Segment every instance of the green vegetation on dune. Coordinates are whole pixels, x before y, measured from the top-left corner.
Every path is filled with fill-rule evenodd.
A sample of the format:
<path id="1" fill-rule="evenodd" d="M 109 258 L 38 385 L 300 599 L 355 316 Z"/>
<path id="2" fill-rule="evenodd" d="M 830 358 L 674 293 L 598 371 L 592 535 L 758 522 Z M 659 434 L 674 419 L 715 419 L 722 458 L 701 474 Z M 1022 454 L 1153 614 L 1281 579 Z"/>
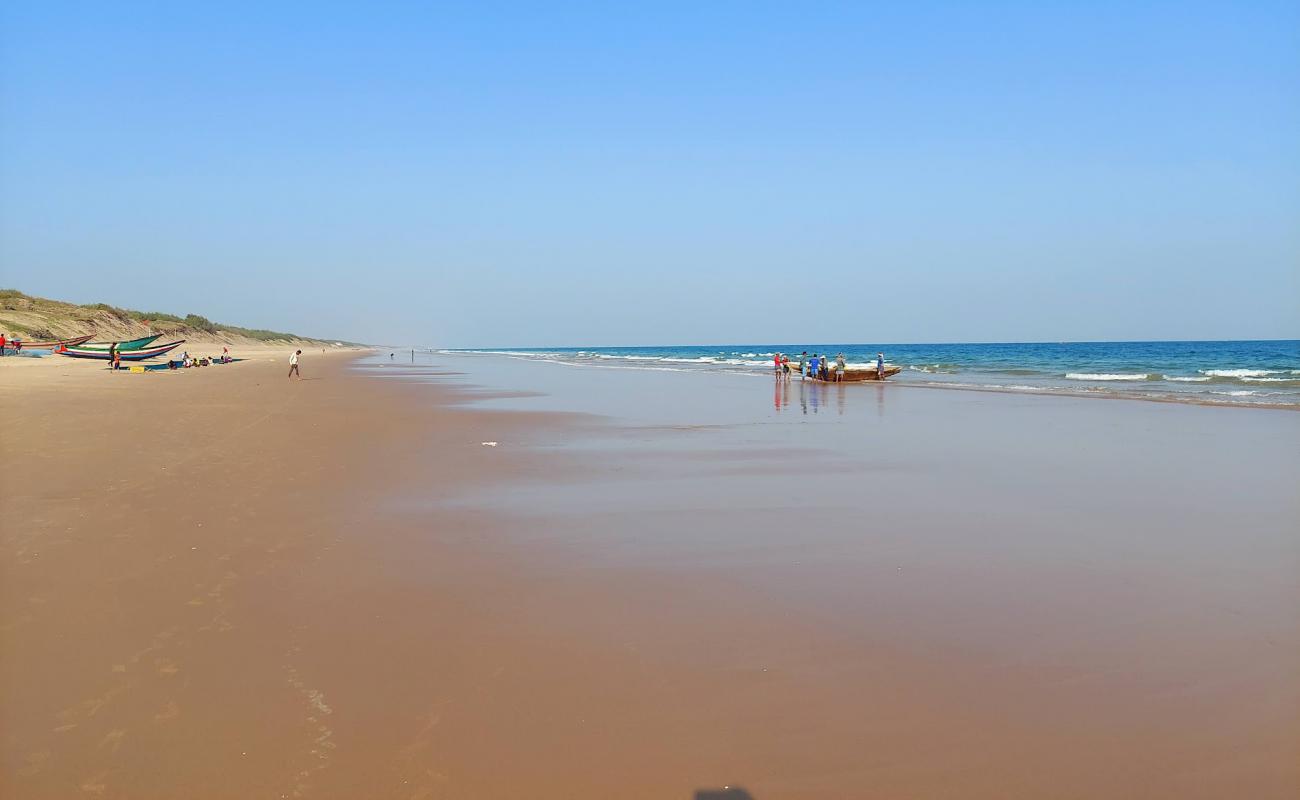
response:
<path id="1" fill-rule="evenodd" d="M 0 330 L 9 333 L 18 333 L 24 335 L 32 335 L 37 333 L 36 330 L 17 322 L 0 318 Z"/>
<path id="2" fill-rule="evenodd" d="M 53 321 L 66 323 L 95 324 L 97 316 L 102 322 L 104 314 L 124 323 L 140 323 L 162 330 L 185 329 L 212 334 L 228 334 L 261 341 L 314 340 L 289 333 L 215 323 L 205 317 L 195 314 L 180 316 L 163 312 L 140 311 L 120 308 L 106 303 L 75 304 L 35 297 L 13 289 L 0 289 L 0 310 L 39 314 Z M 0 319 L 0 330 L 27 335 L 39 334 L 41 330 L 10 320 Z"/>

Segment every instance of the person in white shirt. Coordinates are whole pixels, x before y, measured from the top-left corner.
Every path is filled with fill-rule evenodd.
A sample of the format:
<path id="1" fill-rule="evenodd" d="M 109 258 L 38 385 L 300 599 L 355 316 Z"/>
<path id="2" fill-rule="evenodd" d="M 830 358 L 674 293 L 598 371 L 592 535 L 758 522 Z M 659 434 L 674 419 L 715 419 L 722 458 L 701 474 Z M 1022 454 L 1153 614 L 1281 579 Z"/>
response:
<path id="1" fill-rule="evenodd" d="M 301 375 L 299 371 L 299 357 L 302 351 L 298 350 L 291 354 L 289 361 L 290 367 L 288 376 L 291 380 L 296 374 L 301 381 Z"/>

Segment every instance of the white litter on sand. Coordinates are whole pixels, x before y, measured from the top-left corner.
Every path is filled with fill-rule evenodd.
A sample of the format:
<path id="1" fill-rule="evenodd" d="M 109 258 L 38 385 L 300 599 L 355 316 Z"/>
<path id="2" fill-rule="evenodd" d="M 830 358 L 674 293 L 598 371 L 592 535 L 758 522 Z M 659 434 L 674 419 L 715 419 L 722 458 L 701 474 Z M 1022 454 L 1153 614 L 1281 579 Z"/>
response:
<path id="1" fill-rule="evenodd" d="M 481 442 L 482 446 L 492 447 L 496 447 L 499 443 L 495 441 L 488 441 L 486 442 Z"/>

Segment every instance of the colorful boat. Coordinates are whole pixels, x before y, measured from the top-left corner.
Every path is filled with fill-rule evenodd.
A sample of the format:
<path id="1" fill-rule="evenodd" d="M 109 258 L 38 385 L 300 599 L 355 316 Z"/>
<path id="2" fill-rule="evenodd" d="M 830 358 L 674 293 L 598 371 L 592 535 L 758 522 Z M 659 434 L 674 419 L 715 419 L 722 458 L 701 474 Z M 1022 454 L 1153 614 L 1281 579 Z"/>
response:
<path id="1" fill-rule="evenodd" d="M 20 349 L 24 350 L 41 349 L 53 349 L 63 346 L 74 346 L 81 345 L 89 340 L 93 334 L 74 338 L 50 341 L 39 341 L 31 342 L 23 340 L 11 341 L 5 344 L 6 349 Z"/>
<path id="2" fill-rule="evenodd" d="M 162 337 L 162 333 L 117 343 L 117 349 L 123 352 L 143 349 L 149 346 L 155 341 Z M 87 350 L 108 351 L 113 342 L 94 342 L 82 344 L 78 343 L 80 349 Z"/>
<path id="3" fill-rule="evenodd" d="M 148 359 L 167 353 L 183 344 L 185 340 L 179 340 L 174 342 L 134 350 L 124 351 L 119 350 L 118 354 L 123 361 L 136 361 Z M 76 358 L 83 358 L 103 360 L 110 360 L 110 354 L 107 350 L 89 349 L 82 347 L 63 347 L 56 350 L 58 354 Z"/>

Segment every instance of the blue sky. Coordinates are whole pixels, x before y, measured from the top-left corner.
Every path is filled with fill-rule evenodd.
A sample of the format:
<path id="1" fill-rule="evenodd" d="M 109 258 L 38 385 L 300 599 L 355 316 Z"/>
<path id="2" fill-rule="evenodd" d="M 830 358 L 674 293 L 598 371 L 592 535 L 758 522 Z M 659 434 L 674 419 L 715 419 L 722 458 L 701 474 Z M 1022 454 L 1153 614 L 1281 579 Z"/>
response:
<path id="1" fill-rule="evenodd" d="M 1300 337 L 1300 6 L 1294 3 L 656 3 L 640 6 L 586 3 L 7 3 L 0 15 L 0 284 L 59 299 L 201 314 L 227 322 L 380 342 L 462 346 L 648 344 L 786 341 L 947 341 Z"/>

